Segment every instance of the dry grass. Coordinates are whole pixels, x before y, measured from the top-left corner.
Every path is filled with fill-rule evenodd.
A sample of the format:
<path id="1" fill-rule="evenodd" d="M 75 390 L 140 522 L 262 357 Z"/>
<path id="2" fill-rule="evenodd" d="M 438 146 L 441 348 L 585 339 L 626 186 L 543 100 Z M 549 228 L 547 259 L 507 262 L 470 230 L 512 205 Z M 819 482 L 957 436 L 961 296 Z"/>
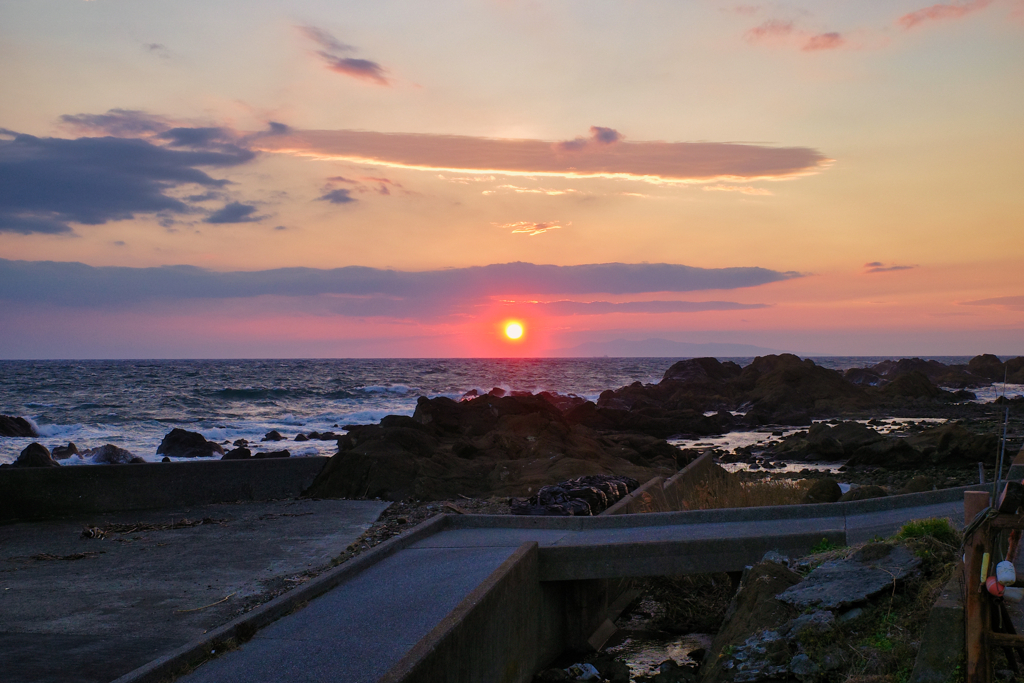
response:
<path id="1" fill-rule="evenodd" d="M 715 474 L 693 488 L 685 497 L 687 509 L 698 510 L 800 504 L 812 481 L 773 480 L 752 482 L 742 482 L 737 478 L 723 471 Z"/>

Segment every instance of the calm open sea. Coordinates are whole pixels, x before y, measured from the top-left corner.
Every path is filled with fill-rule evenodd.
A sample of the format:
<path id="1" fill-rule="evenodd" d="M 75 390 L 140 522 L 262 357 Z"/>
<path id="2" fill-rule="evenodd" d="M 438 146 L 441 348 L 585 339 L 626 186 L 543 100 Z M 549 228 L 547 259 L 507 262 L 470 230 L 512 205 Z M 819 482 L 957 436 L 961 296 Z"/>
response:
<path id="1" fill-rule="evenodd" d="M 49 448 L 74 441 L 80 450 L 112 443 L 148 460 L 159 460 L 155 452 L 164 435 L 175 427 L 201 432 L 208 439 L 223 442 L 243 438 L 254 442 L 274 428 L 290 439 L 298 432 L 339 430 L 346 424 L 374 423 L 387 414 L 412 415 L 418 396 L 458 398 L 471 389 L 571 392 L 595 401 L 601 391 L 638 382 L 657 383 L 675 358 L 587 358 L 583 359 L 407 359 L 31 361 L 0 361 L 0 414 L 26 417 L 36 424 L 41 435 L 38 440 Z M 293 455 L 331 455 L 337 450 L 334 441 L 268 443 L 267 449 L 288 448 Z M 818 364 L 837 369 L 871 366 L 884 357 L 827 357 L 814 359 Z M 0 438 L 0 463 L 11 462 L 32 439 Z M 968 357 L 935 357 L 943 363 L 967 363 Z M 63 464 L 82 464 L 81 459 L 71 458 Z M 742 365 L 752 358 L 735 358 Z"/>

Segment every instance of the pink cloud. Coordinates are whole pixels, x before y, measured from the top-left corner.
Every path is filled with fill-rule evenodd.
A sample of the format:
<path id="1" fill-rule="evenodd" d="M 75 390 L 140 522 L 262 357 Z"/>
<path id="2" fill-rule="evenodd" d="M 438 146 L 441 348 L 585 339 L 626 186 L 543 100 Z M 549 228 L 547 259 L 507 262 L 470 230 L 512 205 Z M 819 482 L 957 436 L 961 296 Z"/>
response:
<path id="1" fill-rule="evenodd" d="M 830 32 L 812 36 L 806 41 L 802 49 L 806 51 L 828 50 L 840 48 L 845 44 L 845 40 L 838 32 Z"/>
<path id="2" fill-rule="evenodd" d="M 608 145 L 594 142 L 597 133 L 569 153 L 560 144 L 542 140 L 502 139 L 447 135 L 406 134 L 343 130 L 291 131 L 288 135 L 268 136 L 259 140 L 260 150 L 421 170 L 492 174 L 571 177 L 607 177 L 671 183 L 745 180 L 790 177 L 816 172 L 829 164 L 830 160 L 817 150 L 804 147 L 775 147 L 740 143 L 636 141 L 621 140 Z"/>
<path id="3" fill-rule="evenodd" d="M 957 19 L 974 12 L 982 10 L 989 6 L 992 0 L 969 0 L 953 4 L 936 4 L 904 15 L 897 20 L 898 24 L 907 30 L 926 22 L 951 19 Z"/>
<path id="4" fill-rule="evenodd" d="M 789 36 L 795 31 L 795 27 L 792 21 L 783 21 L 775 19 L 771 19 L 747 31 L 746 37 L 749 42 L 758 42 L 767 38 Z"/>

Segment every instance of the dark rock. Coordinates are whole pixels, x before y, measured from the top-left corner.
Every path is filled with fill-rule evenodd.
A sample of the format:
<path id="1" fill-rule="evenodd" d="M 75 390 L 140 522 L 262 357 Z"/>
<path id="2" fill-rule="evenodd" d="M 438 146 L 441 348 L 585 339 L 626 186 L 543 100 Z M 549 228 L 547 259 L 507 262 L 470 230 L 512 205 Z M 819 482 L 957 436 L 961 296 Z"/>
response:
<path id="1" fill-rule="evenodd" d="M 594 515 L 599 514 L 639 486 L 637 481 L 628 477 L 601 475 L 592 475 L 569 480 L 556 485 L 542 487 L 536 495 L 524 500 L 512 499 L 510 506 L 512 514 L 540 516 L 545 515 Z"/>
<path id="2" fill-rule="evenodd" d="M 169 457 L 165 456 L 161 459 L 161 463 L 168 463 L 172 462 Z"/>
<path id="3" fill-rule="evenodd" d="M 236 447 L 241 447 L 246 446 L 248 445 L 248 441 L 244 438 L 240 438 L 231 443 L 233 444 L 232 445 Z"/>
<path id="4" fill-rule="evenodd" d="M 840 497 L 839 502 L 845 502 L 863 500 L 874 498 L 884 497 L 888 495 L 888 492 L 880 486 L 874 485 L 864 485 L 856 488 L 852 488 Z"/>
<path id="5" fill-rule="evenodd" d="M 257 453 L 252 456 L 255 459 L 278 458 L 286 458 L 290 457 L 290 452 L 287 450 L 281 450 L 279 451 L 271 451 L 261 452 Z"/>
<path id="6" fill-rule="evenodd" d="M 224 454 L 221 458 L 221 460 L 239 460 L 250 459 L 252 455 L 251 451 L 247 447 L 241 446 Z"/>
<path id="7" fill-rule="evenodd" d="M 270 430 L 261 440 L 262 442 L 271 441 L 280 441 L 286 439 L 276 430 Z"/>
<path id="8" fill-rule="evenodd" d="M 925 399 L 936 399 L 950 395 L 937 386 L 922 372 L 914 370 L 898 376 L 881 390 L 884 395 L 891 397 Z"/>
<path id="9" fill-rule="evenodd" d="M 311 440 L 305 434 L 301 433 L 300 433 L 295 436 L 294 441 L 299 442 L 305 442 Z"/>
<path id="10" fill-rule="evenodd" d="M 10 466 L 14 467 L 57 467 L 60 465 L 51 456 L 50 452 L 43 445 L 34 442 L 30 444 L 22 450 L 19 456 Z"/>
<path id="11" fill-rule="evenodd" d="M 824 478 L 815 480 L 800 503 L 804 504 L 825 503 L 830 503 L 838 501 L 842 497 L 842 492 L 837 482 L 831 478 Z"/>
<path id="12" fill-rule="evenodd" d="M 860 368 L 849 368 L 844 373 L 844 379 L 853 384 L 863 386 L 870 386 L 874 387 L 884 385 L 888 381 L 870 369 Z"/>
<path id="13" fill-rule="evenodd" d="M 901 494 L 915 493 L 932 491 L 936 489 L 936 480 L 932 477 L 925 475 L 917 475 L 908 481 L 900 491 Z"/>
<path id="14" fill-rule="evenodd" d="M 107 444 L 102 446 L 84 450 L 80 454 L 83 459 L 90 459 L 93 464 L 127 464 L 135 462 L 145 462 L 143 458 L 138 458 L 129 451 L 112 444 Z"/>
<path id="15" fill-rule="evenodd" d="M 179 428 L 175 428 L 165 436 L 157 450 L 157 455 L 166 455 L 170 457 L 182 457 L 186 458 L 201 457 L 212 457 L 214 453 L 223 454 L 223 449 L 218 443 L 207 441 L 201 434 L 184 430 Z"/>
<path id="16" fill-rule="evenodd" d="M 73 442 L 69 442 L 66 446 L 57 446 L 52 449 L 51 452 L 52 457 L 56 460 L 61 460 L 66 459 L 75 455 L 79 455 L 79 451 L 77 447 Z"/>
<path id="17" fill-rule="evenodd" d="M 39 436 L 29 422 L 23 418 L 19 417 L 0 415 L 0 436 L 9 437 L 19 437 L 26 438 Z"/>
<path id="18" fill-rule="evenodd" d="M 892 589 L 893 583 L 904 579 L 916 573 L 922 561 L 903 545 L 895 546 L 883 543 L 872 543 L 864 546 L 848 559 L 827 561 L 815 569 L 801 582 L 778 594 L 778 600 L 801 609 L 814 606 L 834 610 L 859 603 L 883 591 Z"/>

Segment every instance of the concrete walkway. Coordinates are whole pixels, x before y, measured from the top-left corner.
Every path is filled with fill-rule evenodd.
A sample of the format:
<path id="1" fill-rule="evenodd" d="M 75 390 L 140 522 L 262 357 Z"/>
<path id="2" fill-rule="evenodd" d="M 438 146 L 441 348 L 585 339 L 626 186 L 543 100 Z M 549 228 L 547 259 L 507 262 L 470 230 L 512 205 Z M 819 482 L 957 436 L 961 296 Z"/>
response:
<path id="1" fill-rule="evenodd" d="M 179 680 L 190 683 L 273 681 L 304 683 L 327 681 L 377 681 L 523 543 L 539 543 L 539 580 L 557 581 L 737 570 L 760 559 L 768 549 L 800 556 L 823 538 L 838 544 L 853 544 L 892 534 L 907 520 L 942 516 L 963 525 L 962 489 L 848 503 L 602 517 L 569 518 L 449 516 L 437 530 L 402 546 L 400 538 L 392 553 L 355 574 L 304 608 L 276 621 L 239 648 L 213 659 Z M 146 679 L 125 677 L 122 683 Z"/>
<path id="2" fill-rule="evenodd" d="M 247 603 L 258 602 L 303 582 L 305 570 L 326 565 L 373 523 L 389 504 L 375 501 L 310 500 L 276 501 L 205 505 L 166 510 L 81 515 L 64 519 L 0 524 L 0 679 L 5 683 L 107 683 L 233 619 Z M 85 526 L 108 530 L 105 538 L 82 538 Z"/>

